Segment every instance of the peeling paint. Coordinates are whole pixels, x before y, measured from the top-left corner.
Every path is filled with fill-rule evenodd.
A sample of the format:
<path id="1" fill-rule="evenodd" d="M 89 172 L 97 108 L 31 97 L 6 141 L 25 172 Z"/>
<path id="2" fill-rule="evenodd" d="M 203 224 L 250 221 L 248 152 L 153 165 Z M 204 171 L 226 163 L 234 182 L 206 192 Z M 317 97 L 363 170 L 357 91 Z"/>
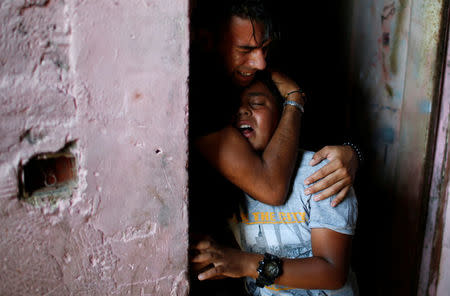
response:
<path id="1" fill-rule="evenodd" d="M 397 3 L 397 9 L 396 7 L 397 15 L 396 24 L 394 34 L 393 34 L 391 51 L 390 60 L 391 70 L 393 74 L 397 74 L 400 69 L 400 63 L 398 59 L 400 58 L 402 54 L 400 50 L 405 37 L 404 27 L 405 29 L 405 23 L 408 19 L 407 20 L 407 16 L 409 5 L 408 0 L 399 0 Z"/>
<path id="2" fill-rule="evenodd" d="M 433 141 L 435 119 L 439 117 L 436 113 L 440 73 L 442 33 L 447 21 L 445 17 L 448 3 L 444 1 L 422 0 L 418 1 L 402 0 L 392 0 L 378 1 L 363 0 L 352 2 L 354 17 L 352 28 L 352 44 L 350 49 L 355 83 L 353 90 L 357 91 L 358 112 L 359 132 L 364 139 L 364 143 L 370 150 L 371 163 L 367 167 L 373 183 L 373 187 L 389 193 L 386 197 L 376 197 L 388 202 L 392 216 L 389 222 L 390 232 L 385 238 L 394 242 L 397 248 L 408 249 L 406 253 L 398 253 L 394 261 L 380 269 L 390 271 L 382 277 L 377 292 L 381 294 L 387 289 L 392 290 L 394 294 L 414 294 L 414 283 L 410 281 L 418 275 L 421 238 L 420 232 L 427 196 L 422 193 L 427 189 L 429 161 L 434 147 L 430 145 Z M 422 272 L 427 286 L 420 295 L 428 295 L 427 291 L 439 292 L 432 287 L 438 280 L 435 274 L 426 274 L 426 269 Z M 419 246 L 410 247 L 407 241 L 417 241 Z M 387 255 L 392 253 L 392 246 L 385 246 Z M 429 206 L 433 209 L 432 199 L 439 194 L 432 194 Z M 428 242 L 436 243 L 433 237 L 427 236 Z M 435 212 L 429 212 L 429 217 L 436 217 Z M 408 221 L 409 228 L 404 227 L 404 221 Z M 379 233 L 380 240 L 384 240 L 384 234 Z M 448 285 L 442 290 L 444 294 L 448 291 Z M 439 116 L 448 118 L 448 112 Z M 434 166 L 441 166 L 435 161 Z M 425 248 L 431 249 L 426 243 Z M 400 273 L 403 278 L 398 279 Z"/>
<path id="3" fill-rule="evenodd" d="M 384 127 L 386 128 L 382 128 L 378 131 L 380 131 L 380 137 L 384 143 L 391 144 L 393 144 L 395 140 L 395 130 L 391 127 Z"/>
<path id="4" fill-rule="evenodd" d="M 423 113 L 431 113 L 431 101 L 424 99 L 426 100 L 422 100 L 424 101 L 419 102 L 419 107 L 418 107 L 420 112 Z"/>
<path id="5" fill-rule="evenodd" d="M 187 144 L 187 91 L 186 82 L 188 74 L 188 1 L 91 1 L 7 0 L 0 5 L 0 104 L 0 222 L 2 265 L 0 275 L 0 295 L 138 295 L 155 291 L 155 295 L 187 295 L 189 284 L 187 278 Z M 76 139 L 77 147 L 71 151 L 76 159 L 77 184 L 71 197 L 54 204 L 42 203 L 39 208 L 19 200 L 19 165 L 40 154 L 59 150 L 67 143 Z M 175 212 L 178 216 L 175 224 L 172 218 Z M 149 194 L 149 187 L 155 194 Z"/>

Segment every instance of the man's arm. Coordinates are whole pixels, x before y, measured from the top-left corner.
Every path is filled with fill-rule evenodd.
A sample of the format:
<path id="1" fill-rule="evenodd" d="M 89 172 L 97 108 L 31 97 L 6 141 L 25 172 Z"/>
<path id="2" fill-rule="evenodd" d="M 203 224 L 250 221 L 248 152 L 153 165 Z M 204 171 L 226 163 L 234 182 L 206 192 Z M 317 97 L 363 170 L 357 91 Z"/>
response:
<path id="1" fill-rule="evenodd" d="M 283 273 L 274 283 L 292 288 L 311 289 L 338 289 L 345 285 L 349 269 L 351 242 L 352 236 L 343 234 L 324 228 L 317 228 L 312 230 L 311 234 L 313 257 L 298 259 L 282 259 L 283 263 Z M 194 247 L 199 250 L 199 255 L 193 258 L 193 262 L 201 262 L 215 265 L 210 269 L 198 275 L 200 280 L 210 279 L 220 276 L 224 276 L 237 278 L 246 276 L 256 278 L 258 277 L 257 269 L 260 262 L 264 256 L 260 254 L 244 252 L 238 249 L 226 248 L 216 245 L 212 240 L 203 240 Z"/>
<path id="2" fill-rule="evenodd" d="M 297 155 L 301 117 L 301 113 L 296 107 L 288 105 L 284 107 L 281 119 L 275 132 L 262 155 L 257 153 L 239 131 L 230 125 L 216 132 L 198 138 L 195 143 L 196 147 L 202 154 L 224 177 L 257 200 L 266 204 L 275 205 L 283 204 L 287 195 Z M 274 73 L 273 78 L 283 96 L 299 87 L 294 82 L 281 74 Z M 303 99 L 299 93 L 289 94 L 289 100 L 293 100 L 303 105 Z"/>

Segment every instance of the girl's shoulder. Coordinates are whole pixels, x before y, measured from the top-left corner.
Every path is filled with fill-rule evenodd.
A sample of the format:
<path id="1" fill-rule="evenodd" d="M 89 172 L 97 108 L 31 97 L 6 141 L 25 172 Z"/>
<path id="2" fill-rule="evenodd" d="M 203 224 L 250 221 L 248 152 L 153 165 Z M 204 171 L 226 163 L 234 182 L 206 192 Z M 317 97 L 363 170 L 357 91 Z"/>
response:
<path id="1" fill-rule="evenodd" d="M 296 166 L 296 171 L 294 176 L 295 180 L 295 182 L 300 182 L 303 184 L 304 179 L 305 179 L 317 171 L 328 163 L 329 161 L 326 159 L 322 161 L 318 164 L 314 166 L 310 166 L 310 161 L 311 161 L 315 152 L 299 149 L 299 151 Z"/>

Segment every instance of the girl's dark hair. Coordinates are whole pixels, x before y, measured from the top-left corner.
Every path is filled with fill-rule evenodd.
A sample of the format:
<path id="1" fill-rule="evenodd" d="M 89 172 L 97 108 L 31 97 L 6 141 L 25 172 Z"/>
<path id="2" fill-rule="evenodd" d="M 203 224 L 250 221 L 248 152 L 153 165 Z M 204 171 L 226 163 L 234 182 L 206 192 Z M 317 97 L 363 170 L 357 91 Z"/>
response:
<path id="1" fill-rule="evenodd" d="M 275 97 L 278 109 L 280 113 L 280 115 L 283 109 L 283 105 L 285 100 L 279 91 L 271 76 L 271 73 L 267 71 L 257 71 L 256 74 L 252 84 L 259 81 L 266 85 L 269 90 L 274 97 Z"/>

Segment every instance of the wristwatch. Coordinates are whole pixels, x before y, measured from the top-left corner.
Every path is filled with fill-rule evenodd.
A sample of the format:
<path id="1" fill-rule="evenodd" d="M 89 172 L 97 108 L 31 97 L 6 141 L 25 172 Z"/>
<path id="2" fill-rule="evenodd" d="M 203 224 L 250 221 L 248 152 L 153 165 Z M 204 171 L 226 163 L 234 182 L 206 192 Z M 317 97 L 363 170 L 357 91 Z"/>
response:
<path id="1" fill-rule="evenodd" d="M 282 273 L 282 261 L 279 257 L 265 252 L 263 260 L 260 261 L 257 269 L 258 275 L 256 281 L 256 286 L 261 287 L 272 285 L 275 281 Z"/>

